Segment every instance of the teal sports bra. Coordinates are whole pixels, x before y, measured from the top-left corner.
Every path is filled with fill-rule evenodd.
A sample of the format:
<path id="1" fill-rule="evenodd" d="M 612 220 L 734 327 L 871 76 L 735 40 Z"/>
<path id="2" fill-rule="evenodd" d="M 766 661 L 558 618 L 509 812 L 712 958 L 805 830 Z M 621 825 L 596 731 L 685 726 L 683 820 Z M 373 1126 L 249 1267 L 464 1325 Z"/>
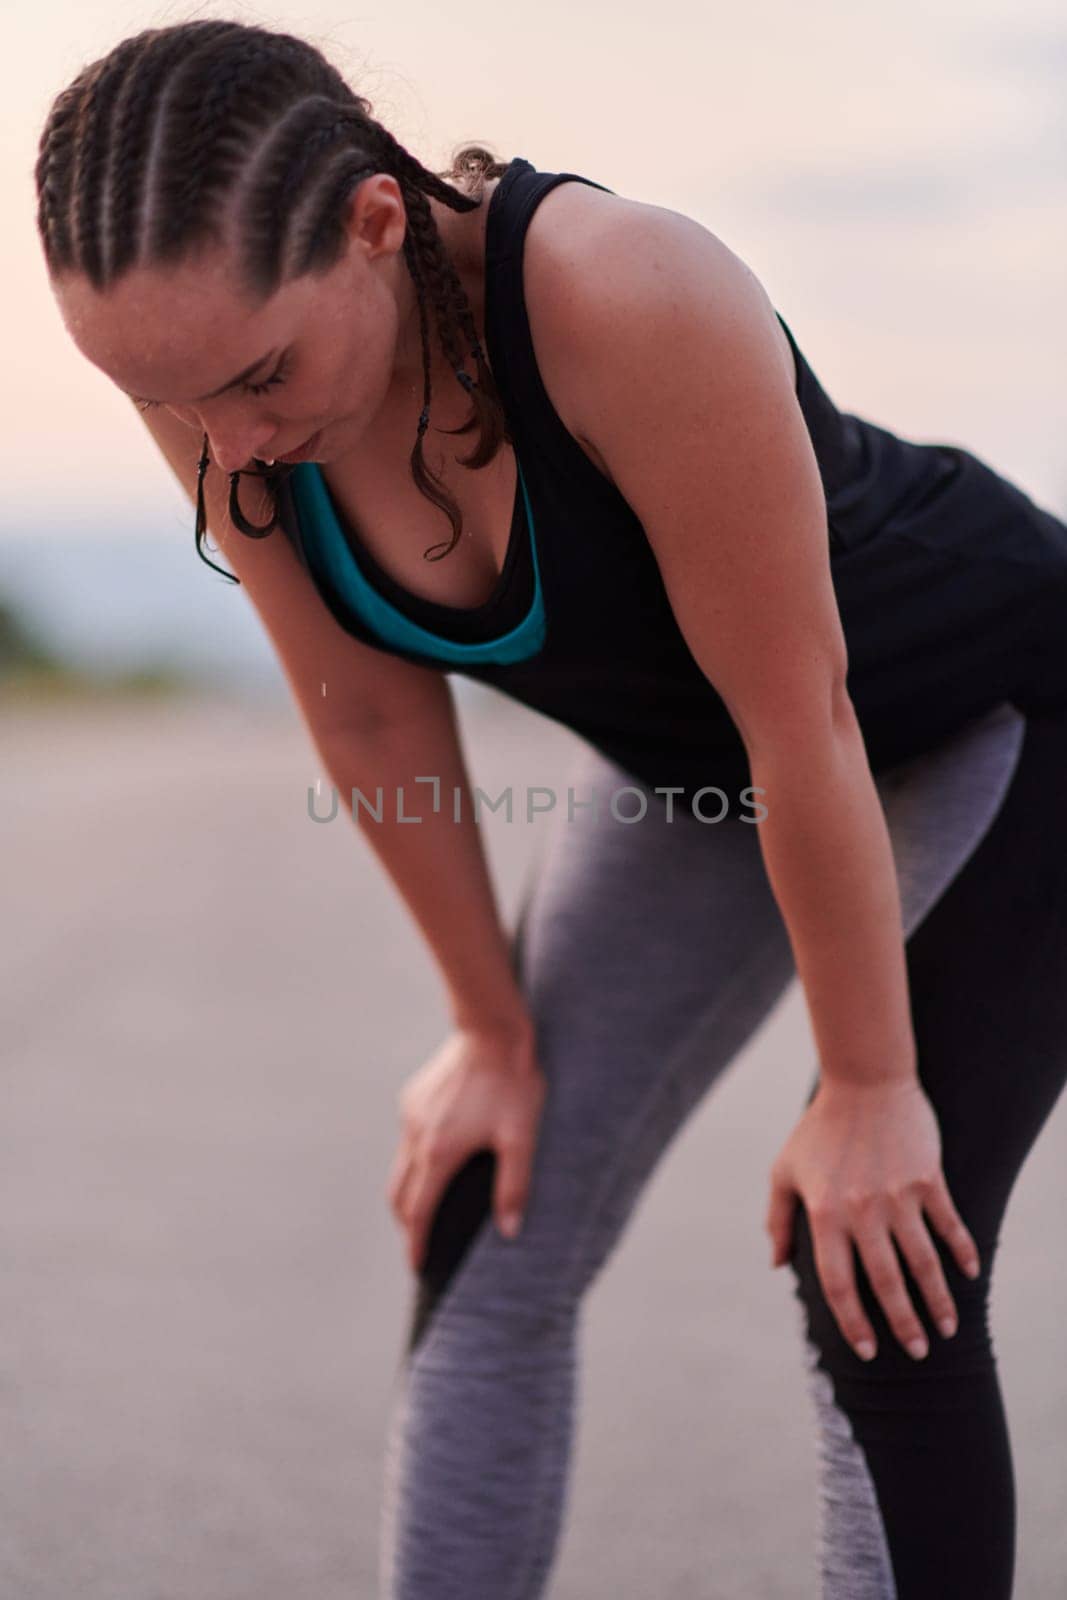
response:
<path id="1" fill-rule="evenodd" d="M 501 581 L 509 577 L 520 556 L 524 530 L 528 535 L 533 594 L 531 604 L 521 620 L 496 637 L 476 642 L 463 641 L 415 620 L 412 610 L 436 616 L 453 611 L 458 623 L 472 615 L 472 610 L 438 605 L 407 594 L 395 584 L 385 583 L 380 568 L 377 585 L 367 576 L 362 564 L 377 568 L 367 551 L 358 559 L 316 462 L 298 464 L 289 476 L 305 556 L 312 571 L 387 646 L 430 653 L 439 660 L 455 664 L 486 662 L 506 664 L 524 660 L 538 653 L 545 637 L 545 612 L 532 509 L 520 461 L 515 456 L 521 495 L 522 516 L 515 519 Z M 387 587 L 404 596 L 404 609 L 393 603 L 383 591 Z"/>

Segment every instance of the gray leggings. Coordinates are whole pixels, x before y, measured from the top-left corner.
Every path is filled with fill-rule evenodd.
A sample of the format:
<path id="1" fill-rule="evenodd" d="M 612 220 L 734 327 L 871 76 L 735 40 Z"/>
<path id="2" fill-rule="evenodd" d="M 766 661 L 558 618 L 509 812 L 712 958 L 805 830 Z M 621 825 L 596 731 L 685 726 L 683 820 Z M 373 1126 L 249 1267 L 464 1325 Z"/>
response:
<path id="1" fill-rule="evenodd" d="M 572 1442 L 580 1301 L 619 1239 L 658 1158 L 796 975 L 788 938 L 763 867 L 757 827 L 736 817 L 708 825 L 679 810 L 670 824 L 654 798 L 641 821 L 615 821 L 607 802 L 633 779 L 586 746 L 568 777 L 579 799 L 597 790 L 602 820 L 558 806 L 521 919 L 515 962 L 532 1013 L 547 1087 L 522 1234 L 507 1242 L 490 1219 L 492 1153 L 476 1153 L 452 1182 L 439 1207 L 418 1289 L 409 1345 L 397 1376 L 386 1457 L 381 1553 L 381 1600 L 534 1600 L 545 1593 L 563 1522 Z M 792 1261 L 820 1447 L 820 1560 L 823 1600 L 909 1600 L 948 1593 L 1003 1600 L 1010 1594 L 1015 1522 L 1010 1454 L 984 1312 L 996 1235 L 1011 1185 L 1067 1074 L 1067 1005 L 1053 971 L 1067 972 L 1067 850 L 1052 817 L 1067 795 L 1067 719 L 1025 719 L 1006 703 L 935 750 L 878 777 L 899 880 L 921 1076 L 940 1117 L 947 1182 L 982 1254 L 982 1277 L 972 1286 L 937 1240 L 961 1329 L 917 1364 L 900 1349 L 856 1261 L 865 1306 L 879 1340 L 875 1361 L 863 1364 L 839 1334 L 818 1289 L 802 1205 Z M 1010 965 L 981 1037 L 1012 1007 L 1025 1005 L 1031 1035 L 991 1047 L 967 1031 L 968 985 L 979 984 L 987 950 L 991 977 Z M 922 1321 L 929 1316 L 905 1266 L 905 1280 Z M 620 815 L 637 812 L 633 794 L 618 801 Z M 1022 956 L 1043 950 L 1033 977 Z"/>

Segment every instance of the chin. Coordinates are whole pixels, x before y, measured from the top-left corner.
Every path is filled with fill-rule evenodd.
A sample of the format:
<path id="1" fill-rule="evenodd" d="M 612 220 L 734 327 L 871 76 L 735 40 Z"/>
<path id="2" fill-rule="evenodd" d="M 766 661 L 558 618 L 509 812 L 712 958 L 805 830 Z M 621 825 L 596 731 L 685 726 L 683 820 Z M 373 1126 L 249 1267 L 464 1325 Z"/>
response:
<path id="1" fill-rule="evenodd" d="M 315 462 L 326 463 L 342 457 L 361 439 L 368 425 L 363 418 L 340 417 L 323 426 L 323 436 L 320 440 L 314 458 Z"/>

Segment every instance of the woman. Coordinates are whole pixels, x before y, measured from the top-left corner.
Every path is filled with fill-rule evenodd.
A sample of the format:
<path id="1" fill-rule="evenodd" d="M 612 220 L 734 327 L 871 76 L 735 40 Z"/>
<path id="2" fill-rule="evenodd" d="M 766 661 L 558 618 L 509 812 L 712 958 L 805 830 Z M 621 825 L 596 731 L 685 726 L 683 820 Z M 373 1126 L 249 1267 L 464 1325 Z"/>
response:
<path id="1" fill-rule="evenodd" d="M 797 973 L 820 1063 L 803 1113 L 772 1166 L 766 1221 L 774 1265 L 790 1263 L 821 1437 L 821 1592 L 831 1600 L 1010 1595 L 1015 1556 L 1011 1453 L 985 1317 L 998 1231 L 1014 1181 L 1067 1076 L 1067 856 L 1054 812 L 1067 792 L 1067 528 L 965 449 L 908 442 L 834 407 L 751 272 L 691 219 L 470 147 L 439 177 L 399 146 L 315 48 L 291 36 L 222 21 L 194 21 L 125 39 L 58 96 L 42 134 L 37 171 L 40 234 L 57 303 L 78 349 L 133 399 L 197 509 L 196 548 L 209 527 L 267 627 L 310 731 L 341 794 L 402 790 L 402 805 L 355 806 L 358 824 L 419 924 L 446 983 L 455 1029 L 404 1089 L 402 1136 L 388 1190 L 419 1286 L 389 1442 L 381 1592 L 405 1600 L 529 1600 L 544 1593 L 562 1525 L 572 1433 L 578 1310 L 669 1141 Z M 501 925 L 476 825 L 446 677 L 453 670 L 493 684 L 583 735 L 571 791 L 511 939 Z M 430 435 L 475 433 L 466 457 L 443 444 L 426 460 Z"/>

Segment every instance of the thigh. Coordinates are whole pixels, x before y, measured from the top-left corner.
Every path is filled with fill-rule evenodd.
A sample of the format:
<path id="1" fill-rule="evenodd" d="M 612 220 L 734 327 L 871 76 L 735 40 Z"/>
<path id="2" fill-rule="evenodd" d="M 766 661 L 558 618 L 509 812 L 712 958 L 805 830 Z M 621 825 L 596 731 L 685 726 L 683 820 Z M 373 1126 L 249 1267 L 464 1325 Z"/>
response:
<path id="1" fill-rule="evenodd" d="M 1067 1063 L 1067 851 L 1062 820 L 1067 793 L 1067 712 L 1023 716 L 1006 704 L 927 757 L 896 769 L 879 783 L 900 881 L 910 1001 L 919 1076 L 939 1116 L 946 1179 L 979 1245 L 994 1243 L 1014 1177 L 1061 1090 Z"/>
<path id="2" fill-rule="evenodd" d="M 636 793 L 621 796 L 613 816 L 610 799 L 634 781 L 607 758 L 584 746 L 567 779 L 578 802 L 597 796 L 598 816 L 579 808 L 571 819 L 563 797 L 520 918 L 515 967 L 534 1022 L 546 1090 L 522 1231 L 515 1241 L 502 1241 L 487 1218 L 494 1159 L 488 1151 L 474 1157 L 446 1194 L 427 1249 L 438 1317 L 479 1305 L 547 1314 L 573 1305 L 611 1249 L 655 1163 L 694 1105 L 774 1005 L 794 974 L 790 945 L 762 864 L 757 826 L 733 817 L 707 824 L 677 809 L 672 821 L 655 795 L 638 821 Z"/>
<path id="3" fill-rule="evenodd" d="M 736 817 L 705 823 L 680 809 L 669 822 L 659 801 L 637 823 L 618 822 L 606 808 L 610 794 L 633 780 L 603 757 L 588 751 L 571 777 L 579 796 L 596 788 L 602 817 L 592 829 L 563 819 L 557 827 L 525 920 L 522 978 L 549 1087 L 531 1188 L 536 1226 L 538 1209 L 549 1229 L 573 1229 L 571 1269 L 562 1279 L 569 1292 L 584 1288 L 615 1238 L 653 1167 L 691 1110 L 742 1048 L 788 986 L 795 972 L 789 940 L 763 865 L 757 825 Z"/>
<path id="4" fill-rule="evenodd" d="M 966 793 L 970 822 L 983 821 L 977 840 L 958 861 L 958 840 L 934 874 L 917 868 L 927 853 L 920 836 L 936 837 L 938 809 L 917 811 L 907 801 L 896 811 L 896 845 L 912 867 L 906 957 L 919 1078 L 938 1116 L 945 1181 L 982 1257 L 982 1274 L 972 1284 L 932 1225 L 928 1228 L 961 1315 L 961 1332 L 945 1346 L 934 1331 L 927 1363 L 958 1360 L 967 1345 L 981 1363 L 990 1360 L 989 1338 L 983 1317 L 967 1317 L 984 1305 L 997 1237 L 1011 1188 L 1027 1153 L 1061 1092 L 1067 1072 L 1067 853 L 1060 814 L 1067 791 L 1067 712 L 1054 717 L 1030 716 L 1010 740 L 1003 727 L 996 745 L 957 747 L 953 782 L 945 789 L 950 763 L 943 763 L 937 786 L 959 804 Z M 815 1272 L 807 1218 L 800 1207 L 795 1220 L 794 1264 L 818 1344 L 836 1372 L 860 1373 L 863 1365 L 843 1338 L 824 1300 Z M 878 1338 L 877 1377 L 888 1365 L 910 1374 L 915 1366 L 900 1348 L 856 1254 L 857 1286 Z M 919 1318 L 929 1326 L 927 1305 L 901 1253 L 901 1270 Z"/>
<path id="5" fill-rule="evenodd" d="M 1062 1091 L 1067 1072 L 1067 840 L 1063 824 L 1067 792 L 1067 713 L 1029 716 L 1017 771 L 995 820 L 946 893 L 908 939 L 907 960 L 920 1074 L 940 1120 L 946 1178 L 982 1253 L 985 1279 L 1010 1192 L 1027 1154 Z"/>

